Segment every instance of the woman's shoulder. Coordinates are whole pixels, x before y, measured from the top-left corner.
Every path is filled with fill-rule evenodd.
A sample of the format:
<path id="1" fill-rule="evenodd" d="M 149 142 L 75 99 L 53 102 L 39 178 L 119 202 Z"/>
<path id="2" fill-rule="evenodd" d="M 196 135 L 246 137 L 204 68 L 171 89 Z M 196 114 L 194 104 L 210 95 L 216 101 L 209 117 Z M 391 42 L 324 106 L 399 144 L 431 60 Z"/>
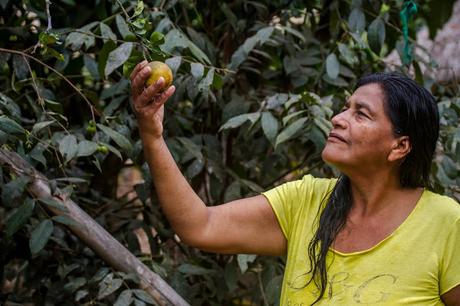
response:
<path id="1" fill-rule="evenodd" d="M 448 222 L 454 222 L 460 218 L 460 204 L 454 199 L 448 196 L 437 193 L 426 189 L 422 197 L 427 205 L 425 205 L 431 216 L 436 216 Z"/>
<path id="2" fill-rule="evenodd" d="M 333 188 L 337 182 L 337 178 L 330 178 L 318 177 L 311 174 L 305 174 L 301 179 L 302 183 L 308 185 L 312 185 L 310 186 L 321 188 L 319 187 L 326 188 Z"/>

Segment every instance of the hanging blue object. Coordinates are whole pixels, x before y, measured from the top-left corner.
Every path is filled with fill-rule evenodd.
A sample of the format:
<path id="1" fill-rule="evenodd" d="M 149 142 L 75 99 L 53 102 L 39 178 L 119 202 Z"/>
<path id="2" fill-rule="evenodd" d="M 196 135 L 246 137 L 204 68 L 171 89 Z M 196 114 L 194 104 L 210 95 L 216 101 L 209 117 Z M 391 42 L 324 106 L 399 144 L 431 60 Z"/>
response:
<path id="1" fill-rule="evenodd" d="M 400 12 L 400 16 L 402 24 L 403 36 L 404 40 L 403 63 L 407 65 L 411 64 L 412 58 L 412 48 L 409 41 L 408 26 L 409 19 L 415 14 L 417 13 L 417 5 L 411 0 L 404 0 L 403 8 Z"/>

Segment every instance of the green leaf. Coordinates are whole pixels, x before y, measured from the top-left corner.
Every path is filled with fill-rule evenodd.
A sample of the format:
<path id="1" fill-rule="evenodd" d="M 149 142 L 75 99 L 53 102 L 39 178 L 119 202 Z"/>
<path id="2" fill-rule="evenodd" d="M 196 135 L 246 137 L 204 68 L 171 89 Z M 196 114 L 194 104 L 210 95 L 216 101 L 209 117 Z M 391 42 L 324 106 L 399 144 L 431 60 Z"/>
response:
<path id="1" fill-rule="evenodd" d="M 380 54 L 380 51 L 385 40 L 385 25 L 382 19 L 381 18 L 377 18 L 369 25 L 368 32 L 368 42 L 370 47 L 372 51 L 378 55 Z"/>
<path id="2" fill-rule="evenodd" d="M 7 219 L 6 224 L 6 234 L 9 238 L 26 223 L 32 214 L 35 206 L 35 202 L 32 198 L 27 198 L 25 202 L 18 208 L 12 216 Z"/>
<path id="3" fill-rule="evenodd" d="M 135 10 L 132 16 L 130 17 L 133 18 L 138 16 L 143 13 L 144 7 L 144 2 L 139 0 L 138 0 Z"/>
<path id="4" fill-rule="evenodd" d="M 42 250 L 48 241 L 54 229 L 52 220 L 46 219 L 41 222 L 33 231 L 30 238 L 29 243 L 30 250 L 32 254 L 36 254 Z"/>
<path id="5" fill-rule="evenodd" d="M 28 63 L 27 63 L 25 58 L 22 56 L 17 55 L 13 55 L 13 68 L 17 78 L 20 80 L 22 80 L 26 78 L 29 74 L 30 72 L 28 67 Z"/>
<path id="6" fill-rule="evenodd" d="M 41 197 L 43 198 L 38 198 L 39 201 L 51 207 L 59 209 L 59 210 L 64 212 L 68 212 L 68 209 L 64 204 L 57 200 L 52 197 L 46 198 L 45 198 Z"/>
<path id="7" fill-rule="evenodd" d="M 58 215 L 60 216 L 56 216 L 52 217 L 52 220 L 60 223 L 65 225 L 72 226 L 79 226 L 80 224 L 74 220 L 69 216 L 63 215 Z"/>
<path id="8" fill-rule="evenodd" d="M 282 275 L 278 275 L 278 276 L 273 277 L 268 283 L 265 289 L 266 295 L 268 300 L 270 304 L 275 304 L 278 300 L 279 302 L 282 285 L 282 281 L 283 277 Z"/>
<path id="9" fill-rule="evenodd" d="M 445 0 L 441 1 L 431 2 L 429 5 L 430 9 L 429 10 L 429 14 L 428 18 L 424 18 L 428 26 L 430 34 L 430 37 L 433 41 L 436 36 L 437 31 L 440 30 L 447 20 L 451 17 L 455 0 Z"/>
<path id="10" fill-rule="evenodd" d="M 124 18 L 119 15 L 116 15 L 116 23 L 118 30 L 120 34 L 123 38 L 124 39 L 135 37 L 135 34 L 131 32 Z"/>
<path id="11" fill-rule="evenodd" d="M 75 183 L 88 183 L 88 180 L 82 178 L 74 177 L 63 177 L 61 178 L 55 178 L 54 180 L 58 182 Z"/>
<path id="12" fill-rule="evenodd" d="M 348 24 L 351 31 L 356 33 L 360 33 L 364 30 L 366 22 L 364 13 L 358 8 L 354 8 L 351 12 L 348 18 Z"/>
<path id="13" fill-rule="evenodd" d="M 100 22 L 93 22 L 89 24 L 79 29 L 78 28 L 78 32 L 71 32 L 66 38 L 65 42 L 65 46 L 71 46 L 71 49 L 75 51 L 80 50 L 83 45 L 84 45 L 86 49 L 88 49 L 95 44 L 95 38 L 93 34 L 92 36 L 91 29 L 95 26 Z"/>
<path id="14" fill-rule="evenodd" d="M 260 116 L 260 112 L 253 112 L 255 113 L 250 113 L 239 115 L 228 120 L 225 124 L 220 127 L 219 132 L 226 129 L 231 129 L 236 128 L 240 126 L 249 120 L 252 123 L 256 122 L 259 118 Z"/>
<path id="15" fill-rule="evenodd" d="M 77 151 L 78 147 L 76 137 L 73 135 L 66 135 L 64 138 L 59 141 L 59 150 L 61 153 L 65 158 L 66 162 L 70 161 L 72 158 L 76 156 Z"/>
<path id="16" fill-rule="evenodd" d="M 80 157 L 81 156 L 88 156 L 93 154 L 97 149 L 97 143 L 90 141 L 86 140 L 82 140 L 84 141 L 79 142 L 77 151 L 76 155 Z"/>
<path id="17" fill-rule="evenodd" d="M 114 306 L 126 306 L 130 305 L 133 301 L 132 291 L 131 289 L 127 289 L 123 291 L 122 291 L 115 302 Z"/>
<path id="18" fill-rule="evenodd" d="M 78 277 L 73 279 L 64 285 L 63 288 L 66 291 L 72 293 L 74 292 L 83 286 L 87 283 L 86 279 L 83 277 Z M 83 295 L 83 293 L 78 294 L 81 295 Z"/>
<path id="19" fill-rule="evenodd" d="M 235 291 L 238 287 L 238 283 L 237 285 L 238 279 L 238 273 L 237 268 L 233 261 L 225 265 L 224 276 L 226 284 L 230 292 Z"/>
<path id="20" fill-rule="evenodd" d="M 104 44 L 102 48 L 99 52 L 97 60 L 98 64 L 98 69 L 99 75 L 104 75 L 104 73 L 109 53 L 114 50 L 115 50 L 117 46 L 116 43 L 111 40 Z"/>
<path id="21" fill-rule="evenodd" d="M 326 70 L 328 75 L 331 79 L 335 79 L 338 77 L 340 69 L 340 64 L 335 54 L 336 53 L 333 53 L 329 54 L 326 60 Z"/>
<path id="22" fill-rule="evenodd" d="M 250 37 L 233 53 L 229 67 L 229 68 L 233 70 L 239 67 L 247 58 L 249 54 L 256 46 L 260 46 L 264 44 L 270 37 L 274 31 L 274 27 L 270 26 L 261 29 L 254 35 Z"/>
<path id="23" fill-rule="evenodd" d="M 165 39 L 164 35 L 162 33 L 158 32 L 152 32 L 152 34 L 150 36 L 150 43 L 154 46 L 160 45 L 164 43 Z"/>
<path id="24" fill-rule="evenodd" d="M 109 26 L 102 22 L 100 24 L 101 35 L 103 38 L 104 43 L 105 43 L 109 40 L 114 41 L 114 43 L 117 39 L 117 37 L 113 32 Z"/>
<path id="25" fill-rule="evenodd" d="M 324 134 L 324 135 L 328 135 L 332 128 L 332 124 L 327 120 L 325 118 L 319 117 L 321 118 L 314 118 L 313 120 L 315 124 Z"/>
<path id="26" fill-rule="evenodd" d="M 244 179 L 240 179 L 240 182 L 247 187 L 253 191 L 257 193 L 260 193 L 264 191 L 264 189 L 254 182 L 249 180 Z"/>
<path id="27" fill-rule="evenodd" d="M 113 278 L 113 273 L 109 273 L 100 284 L 99 287 L 98 296 L 97 294 L 97 299 L 102 299 L 116 291 L 123 284 L 123 280 L 118 278 L 114 279 Z"/>
<path id="28" fill-rule="evenodd" d="M 84 58 L 84 63 L 85 67 L 90 73 L 94 80 L 99 80 L 100 78 L 100 76 L 98 70 L 98 65 L 96 61 L 91 57 L 90 56 L 85 54 L 83 58 Z"/>
<path id="29" fill-rule="evenodd" d="M 205 78 L 201 80 L 201 81 L 198 85 L 198 87 L 199 91 L 204 93 L 206 95 L 209 91 L 210 87 L 212 84 L 214 77 L 214 68 L 210 68 Z"/>
<path id="30" fill-rule="evenodd" d="M 257 255 L 239 254 L 237 256 L 238 264 L 242 273 L 244 273 L 247 271 L 248 267 L 248 263 L 251 263 L 256 259 Z"/>
<path id="31" fill-rule="evenodd" d="M 148 304 L 155 305 L 157 305 L 150 295 L 147 294 L 144 290 L 138 289 L 137 289 L 132 290 L 132 291 L 138 299 L 139 299 L 144 302 Z"/>
<path id="32" fill-rule="evenodd" d="M 225 16 L 226 21 L 232 26 L 233 30 L 235 33 L 238 32 L 238 25 L 237 27 L 238 18 L 232 11 L 225 2 L 220 5 L 220 8 L 222 12 Z"/>
<path id="33" fill-rule="evenodd" d="M 297 120 L 290 125 L 286 128 L 277 136 L 275 146 L 276 147 L 282 143 L 288 140 L 294 136 L 294 134 L 304 127 L 304 125 L 307 121 L 309 119 L 305 117 Z"/>
<path id="34" fill-rule="evenodd" d="M 19 124 L 15 121 L 11 119 L 4 115 L 0 115 L 0 130 L 3 131 L 8 134 L 23 134 L 25 133 L 25 129 Z"/>
<path id="35" fill-rule="evenodd" d="M 279 126 L 278 122 L 274 116 L 269 112 L 263 112 L 262 114 L 261 121 L 261 125 L 264 133 L 269 141 L 274 145 L 276 140 L 276 138 L 278 131 Z"/>
<path id="36" fill-rule="evenodd" d="M 30 179 L 31 178 L 29 178 L 25 176 L 20 176 L 3 185 L 2 188 L 2 201 L 4 205 L 14 205 L 13 201 L 20 198 L 21 196 L 24 192 Z"/>
<path id="37" fill-rule="evenodd" d="M 349 83 L 347 82 L 342 78 L 340 76 L 334 79 L 330 78 L 328 74 L 324 74 L 322 78 L 323 80 L 332 85 L 340 87 L 349 87 Z"/>
<path id="38" fill-rule="evenodd" d="M 119 146 L 129 154 L 132 150 L 132 146 L 130 142 L 125 136 L 114 130 L 108 127 L 101 124 L 97 124 L 98 129 L 99 128 L 108 136 Z"/>
<path id="39" fill-rule="evenodd" d="M 239 199 L 242 197 L 241 190 L 241 184 L 239 180 L 236 180 L 230 184 L 225 191 L 224 196 L 224 203 L 228 203 L 227 202 Z"/>
<path id="40" fill-rule="evenodd" d="M 189 139 L 184 137 L 178 137 L 177 139 L 186 149 L 189 153 L 190 153 L 196 158 L 202 161 L 203 157 L 201 150 L 201 146 L 199 146 Z"/>
<path id="41" fill-rule="evenodd" d="M 116 69 L 125 63 L 129 58 L 131 54 L 131 52 L 133 48 L 133 43 L 131 42 L 125 42 L 114 50 L 109 53 L 107 61 L 105 68 L 104 73 L 106 77 L 109 75 Z"/>
<path id="42" fill-rule="evenodd" d="M 178 271 L 184 274 L 193 275 L 200 275 L 213 274 L 216 272 L 213 270 L 204 268 L 196 265 L 190 264 L 184 263 L 186 264 L 182 264 L 178 267 Z"/>
<path id="43" fill-rule="evenodd" d="M 0 93 L 0 107 L 6 110 L 10 115 L 12 117 L 17 120 L 20 120 L 21 116 L 21 110 L 17 103 L 14 100 L 7 96 L 2 93 Z M 2 54 L 0 51 L 0 55 Z"/>
<path id="44" fill-rule="evenodd" d="M 39 122 L 35 124 L 34 125 L 32 129 L 32 133 L 36 133 L 35 134 L 42 129 L 51 125 L 57 121 L 55 120 L 49 120 L 51 121 L 47 121 Z"/>
<path id="45" fill-rule="evenodd" d="M 195 159 L 192 163 L 192 164 L 188 166 L 184 174 L 187 178 L 191 179 L 197 175 L 203 170 L 204 166 L 204 161 L 201 159 Z"/>
<path id="46" fill-rule="evenodd" d="M 302 95 L 298 94 L 291 94 L 290 93 L 289 98 L 285 103 L 284 105 L 286 109 L 289 109 L 291 106 L 292 105 L 300 101 L 301 101 Z"/>
<path id="47" fill-rule="evenodd" d="M 139 299 L 134 298 L 134 306 L 146 306 L 147 304 L 143 301 Z"/>
<path id="48" fill-rule="evenodd" d="M 354 54 L 347 45 L 346 45 L 342 43 L 338 43 L 337 45 L 340 53 L 345 60 L 348 64 L 353 65 L 357 63 L 358 61 L 357 57 Z"/>
<path id="49" fill-rule="evenodd" d="M 167 53 L 172 53 L 174 49 L 179 48 L 179 49 L 188 48 L 193 55 L 198 61 L 206 64 L 210 64 L 210 61 L 206 54 L 202 51 L 191 41 L 189 39 L 184 33 L 177 29 L 173 29 L 165 35 L 165 43 L 159 47 L 161 50 Z"/>
<path id="50" fill-rule="evenodd" d="M 191 73 L 196 80 L 200 80 L 203 76 L 204 72 L 204 66 L 200 63 L 191 63 Z"/>
<path id="51" fill-rule="evenodd" d="M 120 151 L 111 145 L 103 142 L 100 142 L 99 144 L 107 147 L 109 151 L 115 154 L 118 158 L 122 159 L 122 156 Z"/>
<path id="52" fill-rule="evenodd" d="M 81 290 L 78 290 L 75 295 L 75 301 L 78 302 L 89 294 L 89 291 L 85 289 Z"/>
<path id="53" fill-rule="evenodd" d="M 89 283 L 96 283 L 100 281 L 109 274 L 110 270 L 110 269 L 106 267 L 102 267 L 97 271 L 89 281 Z M 113 275 L 112 276 L 113 278 Z"/>
<path id="54" fill-rule="evenodd" d="M 293 118 L 299 115 L 307 112 L 307 110 L 303 110 L 295 112 L 294 112 L 282 118 L 283 125 L 285 125 Z"/>
<path id="55" fill-rule="evenodd" d="M 165 61 L 165 63 L 169 66 L 173 73 L 173 75 L 175 75 L 181 64 L 182 58 L 181 56 L 175 56 L 171 58 L 170 58 Z"/>
<path id="56" fill-rule="evenodd" d="M 289 97 L 289 95 L 284 93 L 277 93 L 267 98 L 266 103 L 267 106 L 265 107 L 268 109 L 273 109 L 277 107 L 282 105 L 288 101 Z"/>

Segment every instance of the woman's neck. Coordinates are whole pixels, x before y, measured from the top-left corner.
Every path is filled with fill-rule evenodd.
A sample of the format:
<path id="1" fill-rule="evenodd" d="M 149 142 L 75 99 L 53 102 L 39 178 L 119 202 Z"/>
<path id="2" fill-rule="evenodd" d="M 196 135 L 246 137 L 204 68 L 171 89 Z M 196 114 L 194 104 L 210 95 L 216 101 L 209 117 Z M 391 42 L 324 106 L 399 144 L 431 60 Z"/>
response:
<path id="1" fill-rule="evenodd" d="M 350 177 L 351 190 L 352 196 L 352 207 L 351 212 L 357 216 L 363 217 L 379 215 L 388 211 L 393 211 L 402 208 L 400 204 L 421 194 L 422 188 L 413 188 L 409 189 L 401 186 L 398 176 L 387 172 L 388 173 L 380 173 L 377 175 L 368 174 L 365 176 L 357 176 L 357 175 Z"/>

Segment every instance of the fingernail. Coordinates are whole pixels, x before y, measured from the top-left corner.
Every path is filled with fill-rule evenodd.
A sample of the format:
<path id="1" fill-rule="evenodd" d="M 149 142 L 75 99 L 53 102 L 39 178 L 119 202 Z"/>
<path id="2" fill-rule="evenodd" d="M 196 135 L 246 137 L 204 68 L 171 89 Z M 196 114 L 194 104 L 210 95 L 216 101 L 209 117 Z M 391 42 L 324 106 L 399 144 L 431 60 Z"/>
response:
<path id="1" fill-rule="evenodd" d="M 163 84 L 164 83 L 164 79 L 165 78 L 161 77 L 157 80 L 156 84 L 159 85 Z"/>

